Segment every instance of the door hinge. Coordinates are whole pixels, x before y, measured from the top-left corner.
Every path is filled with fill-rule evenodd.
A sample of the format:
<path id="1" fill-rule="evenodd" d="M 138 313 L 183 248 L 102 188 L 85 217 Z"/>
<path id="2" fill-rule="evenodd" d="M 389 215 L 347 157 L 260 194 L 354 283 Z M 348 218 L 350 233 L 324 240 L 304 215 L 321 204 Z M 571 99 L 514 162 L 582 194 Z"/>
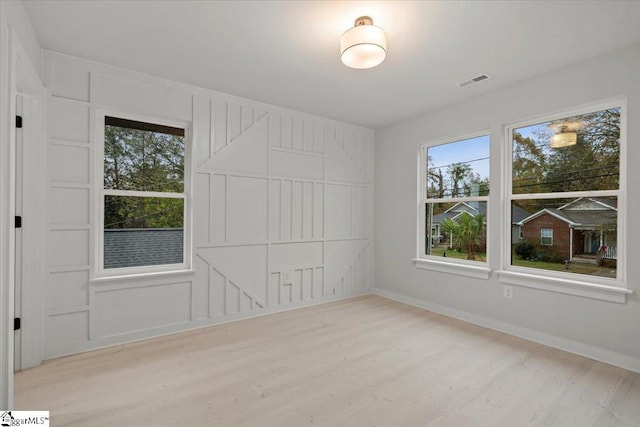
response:
<path id="1" fill-rule="evenodd" d="M 14 319 L 14 331 L 20 330 L 21 328 L 21 318 L 17 317 L 15 318 Z"/>
<path id="2" fill-rule="evenodd" d="M 23 127 L 22 122 L 22 116 L 17 115 L 16 118 L 16 128 L 21 128 Z"/>
<path id="3" fill-rule="evenodd" d="M 15 228 L 22 228 L 22 217 L 20 216 L 15 216 Z"/>

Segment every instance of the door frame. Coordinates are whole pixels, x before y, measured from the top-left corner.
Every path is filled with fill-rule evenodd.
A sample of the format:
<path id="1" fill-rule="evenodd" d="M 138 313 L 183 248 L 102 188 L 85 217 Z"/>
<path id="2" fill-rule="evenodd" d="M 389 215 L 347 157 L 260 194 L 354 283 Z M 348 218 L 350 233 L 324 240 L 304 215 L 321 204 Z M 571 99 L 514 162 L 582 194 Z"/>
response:
<path id="1" fill-rule="evenodd" d="M 23 254 L 22 273 L 22 368 L 37 366 L 43 360 L 44 322 L 44 274 L 46 267 L 46 179 L 47 175 L 46 148 L 46 108 L 48 93 L 14 30 L 9 26 L 0 29 L 7 43 L 0 45 L 4 77 L 0 83 L 0 176 L 0 408 L 13 409 L 14 334 L 13 330 L 15 293 L 15 175 L 16 129 L 15 125 L 16 99 L 18 92 L 27 96 L 22 110 L 25 117 L 23 125 L 24 158 L 29 160 L 23 162 L 23 193 L 29 197 L 23 197 Z"/>

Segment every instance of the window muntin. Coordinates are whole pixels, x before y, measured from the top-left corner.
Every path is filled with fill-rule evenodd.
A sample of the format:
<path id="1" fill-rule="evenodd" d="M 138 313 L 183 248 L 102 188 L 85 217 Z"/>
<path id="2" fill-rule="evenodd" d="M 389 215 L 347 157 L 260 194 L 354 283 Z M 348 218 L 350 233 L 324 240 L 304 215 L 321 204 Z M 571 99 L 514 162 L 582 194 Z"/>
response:
<path id="1" fill-rule="evenodd" d="M 479 262 L 486 262 L 488 198 L 490 185 L 489 180 L 489 146 L 490 140 L 488 134 L 444 143 L 423 146 L 422 153 L 424 166 L 422 171 L 423 185 L 422 207 L 424 206 L 425 229 L 422 238 L 422 256 L 436 257 L 440 260 L 459 260 Z"/>
<path id="2" fill-rule="evenodd" d="M 620 279 L 617 268 L 621 261 L 618 202 L 620 197 L 621 139 L 621 107 L 617 106 L 568 117 L 562 117 L 544 122 L 515 128 L 510 131 L 512 146 L 510 208 L 513 222 L 522 228 L 522 240 L 511 239 L 511 266 L 518 268 L 523 267 L 545 270 Z M 574 133 L 575 144 L 556 148 L 551 148 L 551 140 L 560 133 Z"/>
<path id="3" fill-rule="evenodd" d="M 541 228 L 540 231 L 540 241 L 541 245 L 549 246 L 553 246 L 553 229 L 551 228 Z"/>
<path id="4" fill-rule="evenodd" d="M 118 272 L 154 269 L 178 268 L 186 266 L 186 214 L 187 204 L 185 187 L 186 128 L 106 115 L 104 119 L 103 158 L 103 184 L 100 196 L 100 250 L 99 269 Z"/>

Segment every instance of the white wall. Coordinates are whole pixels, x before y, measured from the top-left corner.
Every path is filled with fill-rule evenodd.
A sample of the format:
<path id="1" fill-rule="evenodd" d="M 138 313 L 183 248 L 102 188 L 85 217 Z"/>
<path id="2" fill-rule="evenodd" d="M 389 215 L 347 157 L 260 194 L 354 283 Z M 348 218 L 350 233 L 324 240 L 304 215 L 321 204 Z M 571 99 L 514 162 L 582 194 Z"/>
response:
<path id="1" fill-rule="evenodd" d="M 635 220 L 640 217 L 640 199 L 637 192 L 640 184 L 640 143 L 640 86 L 637 79 L 640 74 L 640 46 L 637 45 L 538 76 L 501 90 L 473 98 L 376 131 L 375 170 L 375 287 L 423 306 L 430 306 L 455 315 L 597 357 L 640 370 L 640 303 L 638 298 L 640 270 L 640 231 Z M 625 304 L 621 304 L 521 287 L 514 288 L 514 300 L 503 299 L 501 286 L 494 272 L 488 281 L 417 269 L 411 260 L 416 257 L 416 179 L 417 147 L 419 143 L 491 128 L 491 161 L 500 166 L 505 125 L 564 109 L 614 98 L 625 97 L 628 103 L 628 226 L 625 230 L 628 237 L 628 287 L 634 291 Z M 494 271 L 500 269 L 501 189 L 499 168 L 492 168 L 491 213 L 489 218 L 490 264 Z"/>
<path id="2" fill-rule="evenodd" d="M 20 41 L 35 70 L 40 74 L 41 66 L 41 46 L 24 7 L 21 0 L 2 0 L 0 3 L 0 21 L 3 28 L 10 27 L 14 32 L 16 36 Z M 9 41 L 7 36 L 3 31 L 2 35 L 3 43 Z"/>
<path id="3" fill-rule="evenodd" d="M 283 309 L 356 294 L 369 288 L 372 280 L 372 228 L 373 130 L 346 124 L 45 51 L 43 77 L 52 94 L 49 111 L 49 186 L 48 279 L 46 285 L 46 358 Z M 190 122 L 193 128 L 194 190 L 193 274 L 111 282 L 91 283 L 94 269 L 95 214 L 97 178 L 92 175 L 96 163 L 95 116 L 99 108 L 156 118 Z M 293 284 L 283 284 L 282 273 L 290 270 Z"/>

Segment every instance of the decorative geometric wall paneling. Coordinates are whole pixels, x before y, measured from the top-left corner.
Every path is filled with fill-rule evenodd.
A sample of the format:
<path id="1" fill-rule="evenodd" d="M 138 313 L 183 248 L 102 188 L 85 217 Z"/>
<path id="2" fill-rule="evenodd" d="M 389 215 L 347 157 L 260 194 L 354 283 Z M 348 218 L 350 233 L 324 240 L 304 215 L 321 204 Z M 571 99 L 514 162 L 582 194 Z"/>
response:
<path id="1" fill-rule="evenodd" d="M 368 184 L 369 180 L 369 165 L 367 153 L 367 146 L 372 143 L 366 140 L 366 137 L 361 128 L 347 127 L 326 126 L 327 144 L 327 168 L 326 172 L 328 180 L 333 181 L 355 183 Z"/>
<path id="2" fill-rule="evenodd" d="M 236 142 L 241 136 L 255 125 L 261 121 L 267 116 L 267 112 L 263 110 L 251 107 L 251 106 L 228 102 L 227 105 L 227 138 L 225 146 L 229 146 Z M 216 155 L 225 147 L 223 147 L 215 151 Z"/>
<path id="3" fill-rule="evenodd" d="M 198 168 L 212 170 L 245 172 L 259 174 L 267 174 L 268 140 L 268 131 L 269 127 L 268 112 L 232 103 L 223 103 L 210 100 L 211 117 L 209 122 L 212 126 L 208 132 L 201 130 L 201 134 L 210 136 L 210 140 L 204 141 L 208 148 L 202 148 L 199 152 L 200 156 L 209 156 L 205 159 L 199 159 Z"/>
<path id="4" fill-rule="evenodd" d="M 46 358 L 239 317 L 247 313 L 339 295 L 349 295 L 370 286 L 371 256 L 370 245 L 373 132 L 359 127 L 218 94 L 117 70 L 74 58 L 46 52 L 44 81 L 51 90 L 49 130 L 49 224 L 48 247 L 49 277 L 46 284 Z M 190 123 L 193 161 L 193 276 L 167 276 L 158 281 L 122 280 L 112 283 L 90 283 L 94 267 L 95 204 L 97 200 L 94 178 L 95 152 L 94 115 L 98 109 Z"/>
<path id="5" fill-rule="evenodd" d="M 192 285 L 191 281 L 183 281 L 177 280 L 173 282 L 161 282 L 151 283 L 147 286 L 134 286 L 122 288 L 94 290 L 94 302 L 92 308 L 92 337 L 96 339 L 127 334 L 131 332 L 178 324 L 185 324 L 191 321 L 192 300 L 191 302 Z M 139 309 L 146 306 L 145 310 Z"/>
<path id="6" fill-rule="evenodd" d="M 281 178 L 271 180 L 270 197 L 269 228 L 270 232 L 269 237 L 272 242 L 297 240 L 295 241 L 324 239 L 324 186 L 322 182 Z"/>
<path id="7" fill-rule="evenodd" d="M 319 120 L 305 117 L 301 115 L 295 115 L 283 113 L 278 115 L 270 122 L 270 140 L 272 147 L 297 152 L 320 154 L 324 154 L 325 150 L 325 140 L 324 129 L 325 125 Z"/>
<path id="8" fill-rule="evenodd" d="M 209 312 L 210 317 L 232 314 L 239 311 L 246 311 L 266 307 L 267 267 L 266 245 L 248 245 L 244 246 L 222 246 L 206 248 L 201 248 L 198 252 L 197 256 L 206 263 L 209 270 L 207 287 L 209 291 L 209 299 L 210 303 Z M 219 304 L 224 300 L 224 305 Z"/>
<path id="9" fill-rule="evenodd" d="M 370 262 L 368 253 L 369 243 L 368 239 L 364 238 L 360 239 L 334 240 L 326 242 L 326 273 L 324 295 L 338 294 L 365 288 L 368 282 Z"/>
<path id="10" fill-rule="evenodd" d="M 270 274 L 269 293 L 269 306 L 283 305 L 320 298 L 323 296 L 323 268 L 301 268 L 289 270 L 289 282 L 283 279 L 284 272 L 273 272 Z"/>
<path id="11" fill-rule="evenodd" d="M 48 224 L 47 247 L 48 279 L 44 286 L 45 310 L 45 358 L 81 350 L 89 340 L 90 291 L 91 219 L 93 145 L 91 139 L 91 106 L 89 102 L 89 72 L 59 65 L 51 65 L 50 86 L 52 94 L 49 104 L 48 126 L 47 171 L 48 188 L 47 201 L 47 220 Z"/>
<path id="12" fill-rule="evenodd" d="M 202 210 L 208 212 L 208 243 L 198 245 L 197 254 L 205 258 L 212 270 L 209 287 L 221 296 L 210 300 L 217 308 L 208 310 L 216 315 L 233 313 L 243 308 L 248 309 L 252 293 L 247 293 L 247 304 L 242 305 L 243 286 L 227 278 L 238 273 L 246 266 L 240 265 L 223 268 L 218 266 L 216 257 L 203 255 L 206 248 L 221 248 L 233 243 L 249 245 L 265 244 L 269 279 L 266 291 L 266 305 L 272 307 L 329 295 L 344 294 L 366 287 L 370 263 L 362 261 L 366 256 L 368 224 L 365 200 L 368 196 L 367 147 L 361 128 L 341 127 L 290 114 L 267 113 L 252 122 L 250 109 L 219 104 L 213 116 L 227 127 L 227 137 L 223 145 L 211 140 L 211 147 L 201 151 L 214 154 L 198 167 L 197 189 Z M 268 165 L 269 185 L 266 189 L 268 212 L 264 215 L 264 186 L 253 184 L 264 178 L 257 165 Z M 242 156 L 252 156 L 253 168 L 237 166 L 247 164 Z M 229 293 L 229 281 L 238 287 L 231 297 L 221 297 Z M 267 218 L 268 235 L 262 240 L 263 218 Z M 234 116 L 223 121 L 220 116 L 222 110 Z M 336 181 L 327 181 L 327 170 L 331 170 Z M 271 148 L 270 153 L 262 151 L 265 139 Z M 230 185 L 231 180 L 245 181 L 243 185 Z M 327 161 L 338 164 L 328 168 Z M 262 119 L 269 126 L 260 127 Z M 220 301 L 225 301 L 225 307 L 220 307 Z M 239 127 L 243 117 L 246 123 Z M 242 174 L 239 169 L 251 172 Z M 233 124 L 234 132 L 228 130 Z"/>
<path id="13" fill-rule="evenodd" d="M 86 345 L 89 339 L 89 309 L 85 310 L 65 313 L 49 313 L 45 325 L 44 338 L 45 336 L 45 352 L 44 357 L 46 359 L 82 350 Z"/>

